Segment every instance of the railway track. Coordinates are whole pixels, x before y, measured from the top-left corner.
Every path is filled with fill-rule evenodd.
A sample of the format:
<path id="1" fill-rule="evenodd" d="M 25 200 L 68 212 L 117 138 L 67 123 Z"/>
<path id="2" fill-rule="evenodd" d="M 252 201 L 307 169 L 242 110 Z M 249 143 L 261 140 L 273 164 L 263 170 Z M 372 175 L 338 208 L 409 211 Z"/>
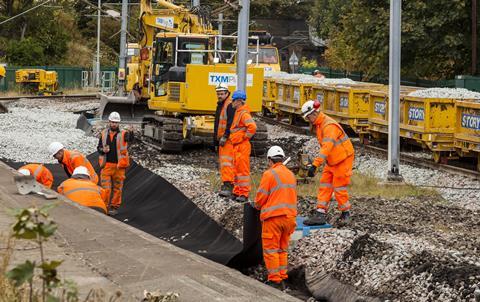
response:
<path id="1" fill-rule="evenodd" d="M 405 164 L 409 164 L 409 165 L 452 173 L 458 175 L 466 176 L 480 181 L 480 172 L 475 170 L 458 167 L 453 165 L 436 163 L 431 160 L 415 156 L 401 152 L 401 156 L 400 161 Z M 277 125 L 296 133 L 304 135 L 314 135 L 308 128 L 289 124 L 281 121 L 263 116 L 257 114 L 256 117 L 268 124 L 273 125 Z M 360 148 L 369 152 L 386 157 L 388 154 L 388 150 L 384 148 L 376 146 L 362 144 L 358 142 L 353 142 L 356 148 Z"/>
<path id="2" fill-rule="evenodd" d="M 95 93 L 91 93 L 89 94 L 77 94 L 61 95 L 39 96 L 27 95 L 29 96 L 10 96 L 0 97 L 0 102 L 4 102 L 13 101 L 21 99 L 63 99 L 61 98 L 68 99 L 83 99 L 98 98 L 98 95 Z"/>

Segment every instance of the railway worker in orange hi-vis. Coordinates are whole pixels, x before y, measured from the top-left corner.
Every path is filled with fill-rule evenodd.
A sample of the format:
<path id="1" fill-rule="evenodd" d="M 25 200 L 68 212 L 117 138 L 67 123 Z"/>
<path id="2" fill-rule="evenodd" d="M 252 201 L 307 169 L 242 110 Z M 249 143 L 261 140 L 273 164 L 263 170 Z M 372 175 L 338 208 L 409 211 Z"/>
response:
<path id="1" fill-rule="evenodd" d="M 106 190 L 108 198 L 106 202 L 110 215 L 116 215 L 121 204 L 122 200 L 122 195 L 123 185 L 126 175 L 126 168 L 130 166 L 130 161 L 128 151 L 128 143 L 133 142 L 134 138 L 133 130 L 131 127 L 128 131 L 120 130 L 119 125 L 121 121 L 119 112 L 111 112 L 109 116 L 109 127 L 101 132 L 97 149 L 99 153 L 99 163 L 101 170 L 101 187 Z"/>
<path id="2" fill-rule="evenodd" d="M 41 164 L 28 164 L 19 168 L 18 171 L 19 172 L 24 175 L 29 176 L 33 176 L 37 182 L 50 189 L 52 187 L 53 181 L 53 176 L 51 172 L 44 166 Z"/>
<path id="3" fill-rule="evenodd" d="M 230 198 L 233 190 L 235 173 L 233 164 L 234 152 L 233 144 L 228 140 L 230 133 L 230 129 L 233 119 L 235 113 L 230 96 L 230 93 L 227 86 L 222 83 L 216 86 L 217 102 L 217 106 L 215 115 L 214 132 L 214 146 L 218 148 L 219 162 L 221 178 L 223 184 L 219 193 L 220 196 Z"/>
<path id="4" fill-rule="evenodd" d="M 62 143 L 58 142 L 52 142 L 49 146 L 49 152 L 63 167 L 68 177 L 70 177 L 75 169 L 80 166 L 84 166 L 88 169 L 91 181 L 96 184 L 98 183 L 98 176 L 93 167 L 85 155 L 76 150 L 66 150 Z"/>
<path id="5" fill-rule="evenodd" d="M 89 207 L 105 214 L 107 214 L 107 209 L 105 203 L 105 199 L 106 197 L 105 192 L 102 188 L 90 181 L 89 171 L 86 167 L 80 166 L 74 169 L 71 179 L 68 179 L 61 183 L 57 190 L 61 194 L 73 201 L 84 206 Z"/>
<path id="6" fill-rule="evenodd" d="M 251 188 L 250 181 L 250 158 L 251 148 L 250 139 L 255 135 L 257 127 L 250 113 L 249 107 L 245 104 L 246 100 L 246 93 L 241 90 L 236 90 L 232 96 L 232 104 L 235 109 L 235 113 L 230 130 L 230 134 L 228 140 L 233 146 L 234 156 L 234 169 L 235 173 L 234 180 L 233 198 L 238 202 L 247 202 Z"/>
<path id="7" fill-rule="evenodd" d="M 257 191 L 255 201 L 251 203 L 256 209 L 260 210 L 260 219 L 262 222 L 262 237 L 263 255 L 268 274 L 268 281 L 271 285 L 280 289 L 284 289 L 285 285 L 283 281 L 288 278 L 287 272 L 288 260 L 288 249 L 290 237 L 295 230 L 296 225 L 297 205 L 296 176 L 283 164 L 285 157 L 284 151 L 278 146 L 273 146 L 268 150 L 267 156 L 269 168 L 263 175 L 259 187 Z"/>
<path id="8" fill-rule="evenodd" d="M 301 110 L 304 118 L 312 124 L 315 128 L 318 141 L 320 145 L 320 152 L 318 157 L 314 161 L 308 172 L 308 177 L 314 177 L 320 165 L 325 164 L 320 181 L 320 186 L 317 197 L 317 208 L 316 215 L 304 221 L 304 225 L 321 225 L 326 223 L 326 217 L 331 199 L 333 193 L 338 204 L 338 208 L 341 212 L 340 223 L 345 223 L 349 220 L 351 207 L 347 190 L 352 173 L 352 168 L 354 160 L 354 149 L 352 143 L 343 129 L 336 121 L 323 113 L 319 111 L 320 105 L 317 101 L 309 100 L 303 105 Z"/>

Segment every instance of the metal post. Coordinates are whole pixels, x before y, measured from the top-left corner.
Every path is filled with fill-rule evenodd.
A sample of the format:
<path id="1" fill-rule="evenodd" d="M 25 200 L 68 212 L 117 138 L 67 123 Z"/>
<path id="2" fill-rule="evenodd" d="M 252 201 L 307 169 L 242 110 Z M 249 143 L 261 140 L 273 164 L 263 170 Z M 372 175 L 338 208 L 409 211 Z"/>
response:
<path id="1" fill-rule="evenodd" d="M 119 67 L 119 73 L 123 72 L 123 79 L 119 79 L 119 85 L 118 90 L 120 96 L 123 96 L 126 73 L 126 43 L 127 45 L 126 38 L 127 33 L 128 13 L 128 0 L 122 0 L 121 26 L 120 40 L 120 44 Z"/>
<path id="2" fill-rule="evenodd" d="M 221 36 L 218 39 L 218 47 L 216 47 L 220 50 L 222 50 L 222 39 L 221 35 L 223 35 L 223 13 L 219 13 L 218 18 L 218 34 Z"/>
<path id="3" fill-rule="evenodd" d="M 472 0 L 472 25 L 471 23 L 472 29 L 472 75 L 475 75 L 477 71 L 477 0 Z"/>
<path id="4" fill-rule="evenodd" d="M 400 117 L 400 84 L 401 48 L 401 0 L 390 0 L 390 30 L 389 63 L 389 119 L 388 154 L 388 174 L 387 179 L 391 181 L 401 181 L 402 179 L 399 168 L 400 148 L 399 123 Z"/>
<path id="5" fill-rule="evenodd" d="M 200 6 L 200 0 L 192 0 L 192 7 L 196 7 Z"/>
<path id="6" fill-rule="evenodd" d="M 95 85 L 96 87 L 100 87 L 100 73 L 101 75 L 100 68 L 100 43 L 101 23 L 101 0 L 98 0 L 97 15 L 97 51 L 96 66 Z"/>
<path id="7" fill-rule="evenodd" d="M 249 22 L 250 0 L 241 0 L 239 4 L 240 4 L 241 8 L 238 19 L 238 29 L 237 52 L 237 89 L 246 91 L 247 62 L 248 56 L 248 42 Z"/>

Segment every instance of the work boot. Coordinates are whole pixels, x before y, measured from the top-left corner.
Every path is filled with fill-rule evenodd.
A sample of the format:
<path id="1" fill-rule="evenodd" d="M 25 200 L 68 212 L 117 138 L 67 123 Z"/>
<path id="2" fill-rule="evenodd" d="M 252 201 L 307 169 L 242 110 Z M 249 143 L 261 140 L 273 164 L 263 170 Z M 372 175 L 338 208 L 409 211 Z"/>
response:
<path id="1" fill-rule="evenodd" d="M 227 198 L 230 198 L 232 194 L 233 186 L 234 185 L 230 182 L 224 182 L 220 189 L 219 196 Z"/>
<path id="2" fill-rule="evenodd" d="M 244 203 L 248 201 L 248 197 L 244 196 L 237 196 L 235 199 L 236 202 L 240 203 Z"/>
<path id="3" fill-rule="evenodd" d="M 285 285 L 284 281 L 278 282 L 276 282 L 269 280 L 266 283 L 266 284 L 279 290 L 284 291 L 286 289 L 286 285 Z"/>
<path id="4" fill-rule="evenodd" d="M 343 211 L 340 216 L 339 219 L 339 223 L 343 224 L 347 224 L 350 220 L 350 212 L 348 211 Z"/>
<path id="5" fill-rule="evenodd" d="M 118 214 L 118 208 L 112 208 L 114 207 L 110 208 L 110 209 L 108 213 L 109 216 L 114 216 Z"/>
<path id="6" fill-rule="evenodd" d="M 321 212 L 317 211 L 315 215 L 315 216 L 309 218 L 304 220 L 303 223 L 303 224 L 308 226 L 323 225 L 327 223 L 326 217 L 326 213 Z"/>

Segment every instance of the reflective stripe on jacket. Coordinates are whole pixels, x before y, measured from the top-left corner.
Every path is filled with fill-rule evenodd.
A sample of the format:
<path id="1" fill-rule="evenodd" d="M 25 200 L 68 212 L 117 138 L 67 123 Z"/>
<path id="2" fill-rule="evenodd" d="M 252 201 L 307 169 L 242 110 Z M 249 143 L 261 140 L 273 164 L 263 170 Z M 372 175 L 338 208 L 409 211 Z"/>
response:
<path id="1" fill-rule="evenodd" d="M 127 143 L 125 139 L 126 131 L 122 130 L 116 135 L 116 140 L 115 147 L 116 145 L 117 163 L 117 168 L 126 168 L 129 166 L 129 162 L 128 147 Z M 101 134 L 101 138 L 103 147 L 108 146 L 107 140 L 110 134 L 110 129 L 104 129 Z M 106 165 L 106 154 L 99 155 L 99 164 L 102 169 Z"/>
<path id="2" fill-rule="evenodd" d="M 97 185 L 86 179 L 79 179 L 71 178 L 65 181 L 57 188 L 58 192 L 71 200 L 84 206 L 90 207 L 101 208 L 106 214 L 107 211 L 103 196 L 103 189 Z"/>
<path id="3" fill-rule="evenodd" d="M 238 144 L 246 140 L 249 140 L 255 135 L 257 127 L 250 113 L 249 107 L 246 104 L 236 109 L 236 110 L 232 124 L 230 129 L 230 134 L 229 138 L 234 145 Z"/>
<path id="4" fill-rule="evenodd" d="M 319 155 L 314 161 L 313 165 L 319 167 L 325 160 L 329 166 L 333 166 L 341 162 L 350 156 L 354 154 L 354 149 L 352 143 L 343 129 L 335 120 L 320 112 L 314 123 L 316 127 L 316 135 L 321 148 Z"/>
<path id="5" fill-rule="evenodd" d="M 295 217 L 297 214 L 297 203 L 296 180 L 295 175 L 285 166 L 281 163 L 275 163 L 269 170 L 265 171 L 262 177 L 261 182 L 256 195 L 254 207 L 260 210 L 260 219 L 263 221 L 269 218 L 279 216 L 285 215 L 289 217 Z"/>
<path id="6" fill-rule="evenodd" d="M 98 176 L 95 171 L 93 167 L 87 158 L 83 154 L 76 150 L 68 150 L 64 149 L 64 153 L 63 157 L 62 164 L 68 173 L 70 178 L 75 168 L 82 166 L 86 167 L 89 170 L 90 178 L 94 183 L 98 183 Z"/>
<path id="7" fill-rule="evenodd" d="M 37 182 L 43 185 L 48 188 L 51 188 L 53 183 L 53 176 L 51 172 L 44 166 L 41 164 L 28 164 L 18 169 L 24 169 L 28 170 L 33 177 L 34 177 Z"/>
<path id="8" fill-rule="evenodd" d="M 219 139 L 225 134 L 227 127 L 228 118 L 227 113 L 227 109 L 228 107 L 232 102 L 229 96 L 224 102 L 224 103 L 220 112 L 218 123 L 217 138 L 218 139 Z"/>

